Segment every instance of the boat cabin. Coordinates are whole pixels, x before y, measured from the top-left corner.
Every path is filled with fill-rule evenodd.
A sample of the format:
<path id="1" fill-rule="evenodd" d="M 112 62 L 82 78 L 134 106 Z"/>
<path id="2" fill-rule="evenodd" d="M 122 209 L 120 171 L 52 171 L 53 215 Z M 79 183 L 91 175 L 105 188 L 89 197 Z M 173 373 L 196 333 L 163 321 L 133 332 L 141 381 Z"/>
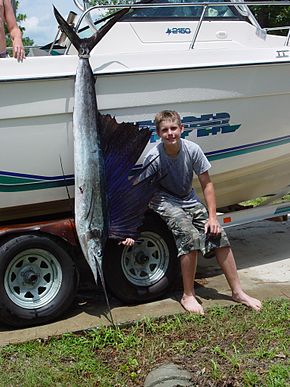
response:
<path id="1" fill-rule="evenodd" d="M 176 1 L 168 0 L 144 0 L 136 4 L 112 29 L 103 39 L 95 49 L 99 54 L 118 53 L 128 53 L 166 51 L 171 50 L 186 50 L 196 48 L 209 49 L 237 49 L 253 47 L 265 48 L 274 45 L 284 37 L 269 35 L 261 28 L 248 7 L 243 4 L 227 5 L 224 0 L 219 0 L 209 4 L 198 0 L 193 1 L 185 0 Z M 104 23 L 102 19 L 95 21 L 89 11 L 78 20 L 77 27 L 80 37 L 88 37 Z M 65 53 L 76 54 L 75 50 L 67 41 L 68 45 Z M 84 27 L 79 29 L 88 19 L 92 21 Z"/>

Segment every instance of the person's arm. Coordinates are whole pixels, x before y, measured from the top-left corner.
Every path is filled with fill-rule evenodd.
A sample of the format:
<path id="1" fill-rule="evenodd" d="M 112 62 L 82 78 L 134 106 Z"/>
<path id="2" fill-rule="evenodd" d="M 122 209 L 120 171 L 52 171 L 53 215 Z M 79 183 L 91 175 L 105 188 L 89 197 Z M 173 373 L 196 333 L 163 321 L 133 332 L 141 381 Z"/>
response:
<path id="1" fill-rule="evenodd" d="M 221 232 L 221 228 L 217 218 L 216 211 L 216 200 L 214 188 L 213 183 L 212 183 L 208 172 L 201 173 L 198 177 L 203 193 L 208 210 L 209 213 L 209 217 L 208 221 L 205 226 L 205 232 L 207 233 L 209 229 L 211 234 L 218 234 Z"/>
<path id="2" fill-rule="evenodd" d="M 22 61 L 25 57 L 25 52 L 23 47 L 22 38 L 22 34 L 17 24 L 16 20 L 10 0 L 4 0 L 4 7 L 5 19 L 8 29 L 10 35 L 12 40 L 13 48 L 13 57 L 17 59 L 18 61 Z"/>

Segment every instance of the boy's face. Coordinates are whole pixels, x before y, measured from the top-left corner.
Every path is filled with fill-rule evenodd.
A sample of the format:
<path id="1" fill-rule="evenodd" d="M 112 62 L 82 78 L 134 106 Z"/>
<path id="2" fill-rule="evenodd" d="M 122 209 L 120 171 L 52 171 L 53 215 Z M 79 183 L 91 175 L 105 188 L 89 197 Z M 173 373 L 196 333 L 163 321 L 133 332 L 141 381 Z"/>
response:
<path id="1" fill-rule="evenodd" d="M 183 125 L 179 125 L 177 121 L 168 119 L 169 120 L 164 120 L 160 122 L 159 128 L 157 131 L 158 136 L 160 137 L 165 146 L 168 145 L 173 145 L 179 143 L 180 138 L 183 131 Z"/>

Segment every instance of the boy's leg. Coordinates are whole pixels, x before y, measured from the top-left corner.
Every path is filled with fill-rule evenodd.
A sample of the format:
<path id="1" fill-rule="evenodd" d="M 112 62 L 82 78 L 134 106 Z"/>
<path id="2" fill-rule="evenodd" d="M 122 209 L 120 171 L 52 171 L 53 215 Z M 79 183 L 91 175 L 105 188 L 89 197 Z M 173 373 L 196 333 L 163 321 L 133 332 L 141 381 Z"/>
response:
<path id="1" fill-rule="evenodd" d="M 197 251 L 199 248 L 199 233 L 192 223 L 192 215 L 186 212 L 179 206 L 175 203 L 171 203 L 169 200 L 157 206 L 151 203 L 151 208 L 160 215 L 162 219 L 166 222 L 167 226 L 171 230 L 174 237 L 180 261 L 184 290 L 181 302 L 182 306 L 188 311 L 203 314 L 203 307 L 196 301 L 194 290 L 194 283 L 197 259 Z"/>
<path id="2" fill-rule="evenodd" d="M 230 247 L 222 247 L 216 249 L 216 257 L 219 264 L 224 274 L 231 289 L 232 293 L 232 297 L 235 301 L 243 304 L 255 310 L 259 311 L 262 306 L 259 300 L 249 296 L 242 290 L 239 278 L 238 276 L 236 264 L 234 258 L 233 253 Z"/>
<path id="3" fill-rule="evenodd" d="M 199 314 L 204 314 L 204 311 L 202 307 L 196 299 L 194 289 L 194 281 L 196 272 L 197 258 L 197 251 L 191 251 L 190 253 L 182 255 L 180 258 L 181 265 L 181 269 L 183 284 L 183 295 L 181 301 L 182 305 L 187 311 Z"/>
<path id="4" fill-rule="evenodd" d="M 223 247 L 214 248 L 214 250 L 217 260 L 223 271 L 229 284 L 232 291 L 232 298 L 236 301 L 242 303 L 255 310 L 261 310 L 261 302 L 258 300 L 249 296 L 242 290 L 233 254 L 231 248 L 230 248 L 228 239 L 223 229 L 219 240 L 215 241 L 211 241 L 211 243 L 218 244 Z M 208 218 L 207 210 L 204 206 L 200 204 L 200 208 L 197 207 L 192 213 L 193 219 L 193 223 L 198 230 L 202 233 L 204 229 L 204 225 Z M 200 246 L 203 254 L 210 252 L 206 250 L 211 246 L 202 245 L 204 239 L 201 239 L 201 244 Z"/>

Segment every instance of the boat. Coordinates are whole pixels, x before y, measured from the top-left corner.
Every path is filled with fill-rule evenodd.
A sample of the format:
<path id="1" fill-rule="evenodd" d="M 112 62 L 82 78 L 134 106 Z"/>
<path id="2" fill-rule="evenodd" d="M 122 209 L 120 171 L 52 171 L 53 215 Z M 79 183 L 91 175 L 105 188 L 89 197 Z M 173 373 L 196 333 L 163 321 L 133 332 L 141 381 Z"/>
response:
<path id="1" fill-rule="evenodd" d="M 93 51 L 90 60 L 96 79 L 96 91 L 99 109 L 116 117 L 118 121 L 137 122 L 140 127 L 150 127 L 152 134 L 146 152 L 159 141 L 153 122 L 155 113 L 164 109 L 176 109 L 181 115 L 184 128 L 183 137 L 201 145 L 212 165 L 211 175 L 215 185 L 218 206 L 231 208 L 236 203 L 263 195 L 271 195 L 264 206 L 219 214 L 219 219 L 224 228 L 270 217 L 280 217 L 290 212 L 290 203 L 266 204 L 290 190 L 290 127 L 290 70 L 289 27 L 281 28 L 287 35 L 273 35 L 273 30 L 261 28 L 249 9 L 249 3 L 220 1 L 204 3 L 200 1 L 145 0 L 131 6 L 130 10 L 109 32 Z M 74 102 L 74 79 L 78 58 L 75 50 L 61 33 L 57 33 L 53 42 L 40 48 L 32 48 L 31 53 L 23 63 L 18 63 L 13 59 L 1 59 L 0 66 L 0 290 L 0 321 L 13 327 L 25 327 L 53 321 L 67 311 L 80 287 L 88 288 L 92 276 L 81 253 L 76 235 L 72 207 L 74 184 L 72 118 Z M 139 303 L 159 299 L 173 286 L 178 276 L 179 261 L 173 236 L 157 214 L 146 211 L 138 240 L 133 247 L 124 247 L 112 240 L 107 241 L 103 266 L 106 285 L 111 293 L 125 303 Z M 84 37 L 92 34 L 105 20 L 101 18 L 94 20 L 92 12 L 102 6 L 90 7 L 88 0 L 73 0 L 81 11 L 74 28 Z M 144 153 L 135 166 L 137 170 L 142 164 Z M 276 6 L 290 3 L 275 1 Z M 68 20 L 75 19 L 71 13 Z M 198 186 L 194 179 L 193 186 Z"/>
<path id="2" fill-rule="evenodd" d="M 215 185 L 218 207 L 227 206 L 264 195 L 276 193 L 290 184 L 290 69 L 289 26 L 287 35 L 277 35 L 260 27 L 247 5 L 242 2 L 216 2 L 153 0 L 131 5 L 130 11 L 117 23 L 92 52 L 90 60 L 96 79 L 96 89 L 99 109 L 116 117 L 117 121 L 137 122 L 141 126 L 151 127 L 151 139 L 136 167 L 140 166 L 145 153 L 159 141 L 153 123 L 155 113 L 164 109 L 173 109 L 180 112 L 184 126 L 184 137 L 199 144 L 212 164 L 211 175 Z M 70 211 L 74 185 L 72 118 L 74 102 L 74 78 L 78 57 L 74 47 L 65 39 L 62 49 L 52 56 L 53 50 L 40 49 L 21 64 L 11 58 L 1 59 L 0 84 L 0 221 L 10 221 L 38 215 L 56 214 Z M 89 17 L 95 8 L 83 8 L 76 27 L 81 37 L 91 35 L 100 24 Z"/>

